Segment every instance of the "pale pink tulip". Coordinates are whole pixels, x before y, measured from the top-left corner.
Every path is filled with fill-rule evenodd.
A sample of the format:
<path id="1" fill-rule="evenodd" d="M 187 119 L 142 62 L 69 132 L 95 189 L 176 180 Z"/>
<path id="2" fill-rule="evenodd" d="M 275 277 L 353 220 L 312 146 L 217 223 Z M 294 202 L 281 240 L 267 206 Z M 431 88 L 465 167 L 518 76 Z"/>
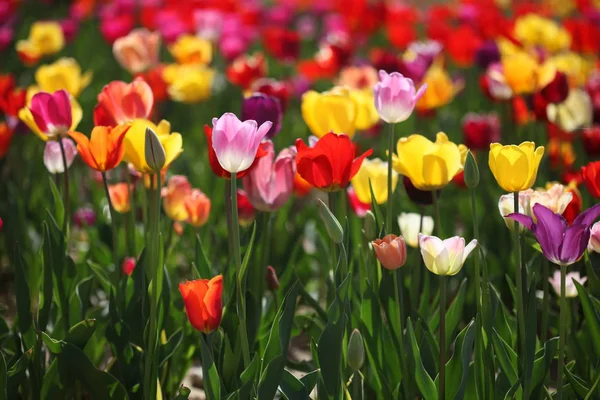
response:
<path id="1" fill-rule="evenodd" d="M 417 92 L 412 79 L 408 78 L 397 72 L 388 73 L 382 70 L 378 72 L 380 80 L 373 89 L 375 100 L 375 107 L 381 119 L 388 123 L 395 123 L 402 122 L 408 119 L 412 113 L 417 102 L 424 93 L 428 85 L 422 85 Z"/>
<path id="2" fill-rule="evenodd" d="M 47 141 L 43 157 L 43 162 L 48 171 L 52 174 L 64 173 L 64 166 L 59 141 Z M 64 145 L 66 164 L 67 162 L 67 168 L 70 168 L 77 154 L 76 147 L 72 141 L 68 139 L 60 139 Z"/>
<path id="3" fill-rule="evenodd" d="M 465 245 L 465 239 L 458 236 L 443 240 L 435 236 L 428 236 L 420 233 L 418 237 L 422 256 L 427 269 L 433 273 L 439 275 L 455 275 L 461 270 L 468 255 L 474 250 L 477 245 L 477 240 L 473 240 L 467 245 Z"/>
<path id="4" fill-rule="evenodd" d="M 159 61 L 160 40 L 160 36 L 158 32 L 151 32 L 145 28 L 139 28 L 131 31 L 128 35 L 118 38 L 113 45 L 113 53 L 116 59 L 122 67 L 132 74 L 141 73 L 157 65 Z"/>

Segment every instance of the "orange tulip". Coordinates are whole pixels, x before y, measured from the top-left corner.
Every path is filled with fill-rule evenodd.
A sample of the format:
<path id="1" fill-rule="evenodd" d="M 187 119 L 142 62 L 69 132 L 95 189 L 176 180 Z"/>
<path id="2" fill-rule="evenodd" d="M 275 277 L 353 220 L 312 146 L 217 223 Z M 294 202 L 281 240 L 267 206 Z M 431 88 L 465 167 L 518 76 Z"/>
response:
<path id="1" fill-rule="evenodd" d="M 119 184 L 108 185 L 109 194 L 114 210 L 120 213 L 125 213 L 129 211 L 131 207 L 130 198 L 130 192 L 129 187 L 127 183 L 117 183 Z"/>
<path id="2" fill-rule="evenodd" d="M 210 199 L 198 189 L 193 189 L 190 195 L 187 196 L 184 201 L 185 208 L 188 214 L 187 222 L 195 227 L 202 227 L 207 221 L 209 216 L 211 205 Z"/>
<path id="3" fill-rule="evenodd" d="M 186 176 L 182 175 L 175 175 L 170 177 L 166 188 L 162 188 L 163 204 L 163 208 L 168 217 L 174 221 L 185 221 L 188 217 L 188 212 L 185 206 L 185 199 L 192 194 L 192 188 Z"/>
<path id="4" fill-rule="evenodd" d="M 90 139 L 81 133 L 77 132 L 69 132 L 69 135 L 74 139 L 77 144 L 77 149 L 82 159 L 93 169 L 103 172 L 115 168 L 122 160 L 124 153 L 123 141 L 126 134 L 129 129 L 129 125 L 121 125 L 114 128 L 99 126 L 93 128 Z"/>
<path id="5" fill-rule="evenodd" d="M 209 333 L 217 329 L 221 321 L 222 313 L 222 283 L 223 279 L 222 275 L 218 275 L 210 280 L 206 279 L 200 279 L 178 284 L 183 299 L 187 315 L 190 322 L 195 329 L 204 333 Z"/>

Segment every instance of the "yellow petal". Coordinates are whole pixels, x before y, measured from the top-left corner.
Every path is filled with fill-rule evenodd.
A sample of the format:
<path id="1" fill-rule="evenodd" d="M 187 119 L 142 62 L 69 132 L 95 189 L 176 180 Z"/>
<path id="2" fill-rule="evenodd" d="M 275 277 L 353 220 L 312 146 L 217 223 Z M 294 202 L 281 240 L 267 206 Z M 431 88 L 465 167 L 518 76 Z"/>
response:
<path id="1" fill-rule="evenodd" d="M 178 133 L 174 133 L 166 137 L 161 139 L 161 143 L 165 150 L 165 166 L 169 166 L 183 151 L 182 144 L 182 136 Z"/>
<path id="2" fill-rule="evenodd" d="M 39 129 L 34 120 L 30 110 L 27 108 L 22 108 L 18 114 L 19 117 L 32 131 L 35 134 L 44 141 L 48 141 L 48 136 L 46 135 Z"/>

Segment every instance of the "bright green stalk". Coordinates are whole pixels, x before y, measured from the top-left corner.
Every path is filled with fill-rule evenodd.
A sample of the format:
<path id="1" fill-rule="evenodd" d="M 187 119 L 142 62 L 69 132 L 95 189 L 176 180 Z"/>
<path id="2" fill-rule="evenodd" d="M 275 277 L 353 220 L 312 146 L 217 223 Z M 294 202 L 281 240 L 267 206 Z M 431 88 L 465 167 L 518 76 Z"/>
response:
<path id="1" fill-rule="evenodd" d="M 562 400 L 564 397 L 563 389 L 564 377 L 564 363 L 566 340 L 566 322 L 568 312 L 567 308 L 566 293 L 566 267 L 562 266 L 560 267 L 561 277 L 560 306 L 559 336 L 558 370 L 557 395 L 557 400 Z"/>
<path id="2" fill-rule="evenodd" d="M 440 291 L 439 314 L 439 346 L 440 350 L 439 355 L 439 387 L 438 400 L 445 400 L 445 387 L 446 379 L 445 375 L 446 353 L 446 332 L 445 328 L 446 314 L 447 289 L 446 284 L 446 275 L 440 275 Z"/>
<path id="3" fill-rule="evenodd" d="M 541 323 L 541 342 L 545 344 L 547 337 L 548 324 L 549 304 L 549 283 L 548 279 L 549 275 L 549 262 L 544 256 L 542 261 L 543 267 L 542 281 L 543 287 L 543 301 Z"/>
<path id="4" fill-rule="evenodd" d="M 387 159 L 388 165 L 387 183 L 388 195 L 387 202 L 386 223 L 385 228 L 386 234 L 392 234 L 393 208 L 393 190 L 392 167 L 392 157 L 394 150 L 394 144 L 395 124 L 390 124 L 389 134 L 388 161 Z"/>
<path id="5" fill-rule="evenodd" d="M 65 236 L 67 235 L 67 230 L 69 225 L 70 213 L 70 192 L 69 175 L 67 162 L 65 150 L 64 145 L 62 139 L 59 139 L 58 142 L 60 147 L 62 160 L 64 169 L 63 175 L 64 183 L 63 195 L 65 208 L 65 212 L 62 229 Z"/>
<path id="6" fill-rule="evenodd" d="M 113 206 L 108 187 L 108 183 L 105 170 L 101 173 L 103 181 L 106 196 L 108 202 L 111 221 L 112 248 L 113 261 L 115 268 L 115 272 L 117 277 L 119 276 L 120 270 L 118 263 L 117 240 L 117 236 L 116 213 Z"/>
<path id="7" fill-rule="evenodd" d="M 516 268 L 517 304 L 517 314 L 518 328 L 521 350 L 521 354 L 524 356 L 526 352 L 525 349 L 525 316 L 524 311 L 523 288 L 522 272 L 520 240 L 519 223 L 514 220 L 514 235 L 515 257 Z M 519 208 L 519 191 L 513 193 L 514 199 L 514 212 L 518 212 Z"/>

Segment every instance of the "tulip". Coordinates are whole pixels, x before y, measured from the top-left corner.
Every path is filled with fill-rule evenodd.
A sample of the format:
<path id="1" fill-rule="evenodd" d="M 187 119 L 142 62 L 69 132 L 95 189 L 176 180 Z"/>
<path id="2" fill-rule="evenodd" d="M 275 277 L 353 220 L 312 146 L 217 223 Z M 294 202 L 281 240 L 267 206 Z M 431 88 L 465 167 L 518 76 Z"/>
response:
<path id="1" fill-rule="evenodd" d="M 567 191 L 572 194 L 572 200 L 567 206 L 562 214 L 565 218 L 570 226 L 572 225 L 576 217 L 580 214 L 582 207 L 582 199 L 581 194 L 577 188 L 577 184 L 571 182 L 567 188 Z"/>
<path id="2" fill-rule="evenodd" d="M 503 101 L 512 98 L 514 93 L 512 88 L 507 80 L 504 70 L 504 66 L 499 62 L 491 63 L 487 68 L 485 73 L 482 77 L 481 82 L 485 94 L 493 100 Z"/>
<path id="3" fill-rule="evenodd" d="M 239 188 L 236 192 L 236 198 L 238 205 L 238 221 L 241 226 L 245 227 L 250 225 L 254 221 L 255 217 L 256 211 L 252 204 L 249 200 L 247 195 L 245 191 Z"/>
<path id="4" fill-rule="evenodd" d="M 43 158 L 44 165 L 51 174 L 64 173 L 65 169 L 60 145 L 58 141 L 47 141 L 45 148 Z M 71 166 L 77 153 L 77 151 L 73 142 L 67 139 L 58 139 L 62 141 L 64 147 L 67 169 Z"/>
<path id="5" fill-rule="evenodd" d="M 6 156 L 9 150 L 13 135 L 14 131 L 9 127 L 7 123 L 1 121 L 0 126 L 0 159 Z"/>
<path id="6" fill-rule="evenodd" d="M 118 184 L 108 185 L 108 189 L 111 202 L 115 211 L 122 214 L 127 212 L 131 209 L 130 196 L 130 189 L 128 183 L 116 183 Z"/>
<path id="7" fill-rule="evenodd" d="M 169 121 L 163 120 L 157 125 L 145 120 L 135 120 L 125 136 L 124 143 L 125 150 L 124 159 L 127 162 L 132 163 L 136 170 L 140 172 L 148 173 L 153 171 L 146 161 L 146 129 L 149 128 L 156 133 L 161 145 L 165 152 L 165 159 L 163 169 L 168 167 L 183 151 L 181 134 L 175 132 L 171 134 L 171 127 Z"/>
<path id="8" fill-rule="evenodd" d="M 170 53 L 172 54 L 178 64 L 190 64 L 209 65 L 212 59 L 212 45 L 210 41 L 199 37 L 187 34 L 186 34 L 180 36 L 169 48 Z"/>
<path id="9" fill-rule="evenodd" d="M 247 170 L 252 164 L 255 158 L 261 141 L 265 137 L 272 125 L 270 121 L 263 122 L 260 126 L 253 120 L 240 121 L 233 113 L 226 113 L 219 118 L 213 118 L 212 145 L 219 163 L 223 169 L 231 173 L 241 172 Z"/>
<path id="10" fill-rule="evenodd" d="M 487 150 L 491 144 L 500 140 L 500 120 L 496 113 L 484 114 L 478 114 L 470 112 L 462 119 L 462 127 L 464 140 L 464 144 L 472 151 L 479 150 Z"/>
<path id="11" fill-rule="evenodd" d="M 571 272 L 566 274 L 565 297 L 568 298 L 573 298 L 578 296 L 578 292 L 576 287 L 574 283 L 575 281 L 582 285 L 587 281 L 587 277 L 582 277 L 579 272 Z M 551 278 L 548 278 L 548 280 L 552 286 L 556 294 L 560 297 L 561 289 L 561 283 L 560 278 L 561 272 L 558 270 L 556 270 Z"/>
<path id="12" fill-rule="evenodd" d="M 430 235 L 433 233 L 434 225 L 434 221 L 432 217 L 428 216 L 422 216 L 416 213 L 401 213 L 398 218 L 398 224 L 400 228 L 400 231 L 406 242 L 410 247 L 417 248 L 419 247 L 419 239 L 418 235 L 421 233 L 425 235 Z"/>
<path id="13" fill-rule="evenodd" d="M 101 172 L 107 171 L 116 167 L 122 160 L 124 153 L 123 141 L 129 129 L 129 126 L 119 126 L 112 128 L 101 126 L 97 126 L 93 128 L 90 139 L 81 133 L 77 132 L 70 132 L 69 134 L 73 140 L 77 143 L 77 149 L 85 163 L 91 168 Z"/>
<path id="14" fill-rule="evenodd" d="M 561 50 L 565 50 L 569 48 L 571 44 L 571 37 L 567 30 L 552 20 L 533 13 L 528 13 L 516 19 L 514 29 L 515 36 L 522 44 L 533 47 L 540 47 L 552 52 L 557 52 Z"/>
<path id="15" fill-rule="evenodd" d="M 442 276 L 450 276 L 455 275 L 461 270 L 468 255 L 474 250 L 478 243 L 475 239 L 465 245 L 465 239 L 458 236 L 443 240 L 437 237 L 420 234 L 418 236 L 419 245 L 426 268 L 433 273 Z"/>
<path id="16" fill-rule="evenodd" d="M 533 233 L 541 247 L 543 254 L 550 262 L 563 267 L 573 264 L 580 259 L 588 244 L 590 236 L 590 227 L 594 221 L 600 216 L 600 203 L 585 211 L 575 218 L 572 225 L 569 227 L 565 218 L 549 209 L 541 204 L 536 204 L 533 208 L 533 213 L 537 220 L 536 224 L 533 218 L 526 215 L 517 213 L 509 214 L 508 217 L 522 224 Z"/>
<path id="17" fill-rule="evenodd" d="M 533 207 L 537 204 L 541 204 L 557 214 L 562 214 L 573 199 L 573 194 L 561 184 L 551 184 L 545 189 L 538 189 L 534 191 L 530 189 L 519 192 L 519 210 L 514 211 L 514 194 L 510 193 L 500 197 L 499 204 L 500 213 L 504 218 L 507 227 L 511 230 L 514 228 L 514 223 L 505 216 L 517 212 L 532 217 L 535 222 L 536 218 L 533 212 Z M 520 231 L 524 227 L 520 225 Z"/>
<path id="18" fill-rule="evenodd" d="M 116 14 L 114 15 L 106 16 L 100 20 L 100 25 L 99 29 L 104 39 L 111 45 L 120 38 L 125 37 L 128 33 L 132 31 L 135 26 L 135 16 L 131 13 L 124 13 Z"/>
<path id="19" fill-rule="evenodd" d="M 524 142 L 519 145 L 502 145 L 498 143 L 491 143 L 489 157 L 489 166 L 496 180 L 502 189 L 509 192 L 517 192 L 531 188 L 535 182 L 540 161 L 544 153 L 544 147 L 542 146 L 535 148 L 534 142 Z"/>
<path id="20" fill-rule="evenodd" d="M 278 60 L 284 63 L 293 63 L 298 58 L 300 51 L 300 36 L 296 31 L 277 26 L 270 26 L 264 28 L 262 33 L 264 48 Z"/>
<path id="21" fill-rule="evenodd" d="M 65 38 L 60 24 L 52 21 L 36 21 L 31 26 L 29 36 L 26 40 L 21 40 L 17 42 L 16 49 L 20 57 L 25 63 L 30 65 L 38 62 L 42 57 L 55 54 L 61 51 L 65 43 Z"/>
<path id="22" fill-rule="evenodd" d="M 199 9 L 194 11 L 194 15 L 193 15 L 197 34 L 199 37 L 215 42 L 221 34 L 224 18 L 225 17 L 223 12 L 209 9 Z"/>
<path id="23" fill-rule="evenodd" d="M 596 199 L 600 198 L 600 161 L 595 161 L 589 163 L 581 168 L 581 174 L 586 187 L 589 193 Z"/>
<path id="24" fill-rule="evenodd" d="M 275 97 L 260 93 L 255 93 L 248 97 L 245 98 L 242 103 L 242 120 L 255 120 L 259 126 L 265 122 L 269 121 L 273 124 L 265 136 L 269 139 L 273 138 L 279 131 L 281 127 L 281 122 L 283 114 L 279 100 Z"/>
<path id="25" fill-rule="evenodd" d="M 61 58 L 52 64 L 40 66 L 35 73 L 35 79 L 41 91 L 50 92 L 55 92 L 62 89 L 66 90 L 70 94 L 74 97 L 78 97 L 82 90 L 89 85 L 92 78 L 92 72 L 87 72 L 82 75 L 81 68 L 77 62 L 71 58 Z"/>
<path id="26" fill-rule="evenodd" d="M 397 155 L 393 155 L 393 167 L 399 173 L 408 177 L 412 183 L 417 189 L 429 191 L 440 189 L 449 183 L 455 175 L 463 169 L 462 155 L 466 155 L 466 148 L 449 141 L 445 133 L 439 132 L 436 137 L 436 141 L 432 142 L 422 135 L 412 135 L 407 138 L 401 138 L 397 143 Z"/>
<path id="27" fill-rule="evenodd" d="M 187 217 L 186 222 L 195 227 L 202 227 L 207 221 L 210 213 L 211 205 L 211 200 L 203 193 L 197 189 L 193 189 L 189 195 L 184 198 L 183 203 L 188 216 Z"/>
<path id="28" fill-rule="evenodd" d="M 349 89 L 336 87 L 331 90 L 321 93 L 310 91 L 306 92 L 302 97 L 301 111 L 305 122 L 313 134 L 320 138 L 330 132 L 334 132 L 339 134 L 343 133 L 347 135 L 351 138 L 354 134 L 356 129 L 357 107 L 356 101 L 351 97 Z"/>
<path id="29" fill-rule="evenodd" d="M 226 72 L 227 79 L 233 84 L 240 87 L 245 90 L 249 88 L 254 82 L 267 75 L 267 65 L 264 56 L 260 53 L 256 53 L 252 55 L 247 55 L 245 54 L 238 57 L 227 67 Z"/>
<path id="30" fill-rule="evenodd" d="M 113 54 L 118 63 L 131 74 L 137 74 L 148 70 L 156 66 L 159 62 L 160 40 L 160 35 L 156 32 L 151 32 L 145 28 L 138 28 L 131 31 L 125 36 L 118 38 L 112 45 Z"/>
<path id="31" fill-rule="evenodd" d="M 263 211 L 275 211 L 283 206 L 291 196 L 293 189 L 293 185 L 295 173 L 295 156 L 290 149 L 283 149 L 275 159 L 274 147 L 272 141 L 267 141 L 265 147 L 266 155 L 258 160 L 248 174 L 243 177 L 243 185 L 249 200 L 256 209 Z"/>
<path id="32" fill-rule="evenodd" d="M 217 329 L 221 321 L 222 313 L 222 301 L 223 279 L 222 275 L 218 275 L 210 280 L 206 279 L 201 279 L 180 283 L 179 287 L 184 303 L 188 318 L 193 327 L 199 331 L 205 333 L 209 333 Z"/>
<path id="33" fill-rule="evenodd" d="M 433 110 L 441 107 L 449 103 L 462 88 L 462 85 L 453 82 L 447 71 L 440 66 L 435 64 L 434 63 L 426 73 L 423 81 L 422 88 L 427 86 L 428 90 L 421 92 L 421 96 L 418 100 L 416 106 L 417 110 L 426 111 Z"/>
<path id="34" fill-rule="evenodd" d="M 501 55 L 498 46 L 494 40 L 488 40 L 481 45 L 477 50 L 475 54 L 475 60 L 477 65 L 482 68 L 486 69 L 494 63 L 498 63 L 501 59 Z"/>
<path id="35" fill-rule="evenodd" d="M 600 155 L 600 125 L 595 125 L 591 127 L 583 130 L 582 136 L 581 136 L 585 152 L 590 156 L 596 156 Z"/>
<path id="36" fill-rule="evenodd" d="M 549 103 L 557 104 L 561 103 L 566 100 L 569 93 L 569 84 L 565 73 L 555 69 L 553 78 L 540 92 L 545 101 Z"/>
<path id="37" fill-rule="evenodd" d="M 348 365 L 353 371 L 357 371 L 361 369 L 364 363 L 365 357 L 365 352 L 363 339 L 361 334 L 358 329 L 354 329 L 351 334 L 350 338 L 348 342 L 348 348 L 347 352 L 348 356 Z"/>
<path id="38" fill-rule="evenodd" d="M 427 88 L 427 84 L 422 85 L 417 92 L 415 86 L 411 78 L 405 78 L 402 74 L 395 72 L 388 74 L 384 71 L 380 69 L 379 74 L 380 81 L 374 86 L 373 91 L 375 99 L 375 106 L 381 119 L 388 123 L 395 123 L 402 122 L 408 119 L 412 113 L 417 102 L 423 95 Z"/>
<path id="39" fill-rule="evenodd" d="M 478 31 L 466 24 L 462 24 L 451 33 L 451 39 L 446 42 L 445 49 L 457 65 L 462 68 L 466 68 L 471 67 L 475 60 L 477 51 L 483 44 L 483 40 Z"/>
<path id="40" fill-rule="evenodd" d="M 131 276 L 136 266 L 136 259 L 133 257 L 127 257 L 123 259 L 121 266 L 122 273 L 126 275 L 127 276 Z"/>
<path id="41" fill-rule="evenodd" d="M 375 196 L 375 201 L 379 204 L 387 203 L 388 195 L 387 179 L 388 167 L 388 163 L 378 158 L 370 160 L 366 158 L 358 171 L 351 181 L 353 187 L 360 202 L 370 204 L 372 200 L 371 193 L 371 187 Z M 398 174 L 393 170 L 392 177 L 392 195 L 398 182 Z"/>
<path id="42" fill-rule="evenodd" d="M 69 130 L 75 129 L 81 119 L 82 114 L 78 104 L 71 102 L 69 95 L 64 89 L 53 93 L 40 92 L 35 94 L 32 98 L 29 106 L 19 111 L 19 118 L 37 135 L 44 141 L 57 139 L 66 135 Z"/>
<path id="43" fill-rule="evenodd" d="M 590 238 L 588 244 L 588 248 L 587 246 L 588 251 L 593 252 L 600 253 L 600 222 L 596 222 L 591 226 L 590 231 Z"/>
<path id="44" fill-rule="evenodd" d="M 291 93 L 291 85 L 287 82 L 280 81 L 270 78 L 263 78 L 253 82 L 251 86 L 250 91 L 257 93 L 262 93 L 269 96 L 274 97 L 278 99 L 283 113 L 286 110 L 288 105 Z"/>
<path id="45" fill-rule="evenodd" d="M 406 263 L 407 255 L 407 251 L 405 241 L 402 236 L 397 236 L 392 234 L 388 234 L 382 239 L 377 239 L 371 242 L 377 258 L 383 267 L 389 270 L 395 270 L 401 267 Z"/>
<path id="46" fill-rule="evenodd" d="M 274 291 L 279 289 L 280 285 L 275 269 L 271 266 L 267 266 L 267 270 L 265 278 L 269 290 Z"/>
<path id="47" fill-rule="evenodd" d="M 192 194 L 192 187 L 185 175 L 174 175 L 169 178 L 167 187 L 162 189 L 163 203 L 162 201 L 163 208 L 167 216 L 174 221 L 184 221 L 189 218 L 185 203 L 186 198 Z"/>
<path id="48" fill-rule="evenodd" d="M 364 65 L 360 66 L 349 66 L 345 67 L 340 71 L 338 85 L 348 87 L 354 89 L 373 89 L 378 82 L 379 77 L 376 69 L 369 65 Z"/>
<path id="49" fill-rule="evenodd" d="M 348 204 L 349 204 L 352 211 L 359 217 L 364 217 L 371 209 L 371 202 L 362 202 L 358 197 L 355 190 L 351 184 L 347 189 L 346 192 L 348 200 Z"/>
<path id="50" fill-rule="evenodd" d="M 355 123 L 356 129 L 364 131 L 371 129 L 379 122 L 380 118 L 375 105 L 373 90 L 369 88 L 365 89 L 358 89 L 350 90 L 349 94 L 356 104 L 356 116 Z"/>
<path id="51" fill-rule="evenodd" d="M 559 104 L 548 104 L 547 109 L 547 116 L 549 121 L 557 125 L 563 130 L 569 132 L 588 127 L 592 125 L 593 111 L 591 101 L 589 96 L 583 89 L 572 89 L 565 101 Z"/>
<path id="52" fill-rule="evenodd" d="M 113 127 L 117 125 L 131 122 L 136 119 L 149 119 L 152 111 L 154 101 L 152 90 L 148 84 L 141 78 L 136 78 L 133 82 L 129 83 L 121 81 L 113 81 L 104 86 L 98 97 L 98 103 L 94 109 L 94 124 Z"/>
<path id="53" fill-rule="evenodd" d="M 170 98 L 175 101 L 187 103 L 195 103 L 203 101 L 210 97 L 214 80 L 217 72 L 213 69 L 199 65 L 181 65 L 173 64 L 165 67 L 163 71 L 163 78 L 168 87 L 168 93 Z"/>
<path id="54" fill-rule="evenodd" d="M 318 140 L 314 147 L 308 147 L 300 138 L 296 142 L 297 153 L 296 160 L 297 170 L 300 176 L 313 186 L 328 192 L 340 190 L 346 187 L 350 181 L 358 172 L 364 159 L 372 153 L 370 149 L 355 159 L 355 155 L 356 149 L 348 136 L 343 134 L 329 133 Z"/>
<path id="55" fill-rule="evenodd" d="M 85 206 L 79 208 L 74 212 L 73 217 L 73 221 L 78 228 L 83 228 L 95 225 L 96 219 L 96 214 L 94 210 L 90 207 Z"/>

